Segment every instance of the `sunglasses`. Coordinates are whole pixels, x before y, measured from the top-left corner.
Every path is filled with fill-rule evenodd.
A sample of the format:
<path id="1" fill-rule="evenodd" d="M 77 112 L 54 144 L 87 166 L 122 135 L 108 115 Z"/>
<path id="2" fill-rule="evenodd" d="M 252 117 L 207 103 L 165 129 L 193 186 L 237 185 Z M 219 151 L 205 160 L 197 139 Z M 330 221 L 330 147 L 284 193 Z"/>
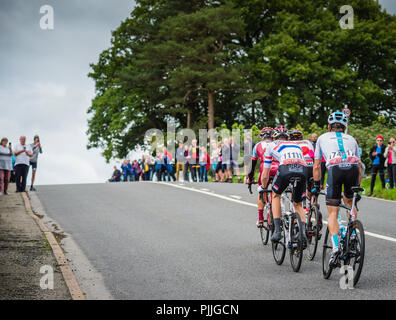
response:
<path id="1" fill-rule="evenodd" d="M 382 139 L 378 139 L 375 141 L 384 141 Z"/>

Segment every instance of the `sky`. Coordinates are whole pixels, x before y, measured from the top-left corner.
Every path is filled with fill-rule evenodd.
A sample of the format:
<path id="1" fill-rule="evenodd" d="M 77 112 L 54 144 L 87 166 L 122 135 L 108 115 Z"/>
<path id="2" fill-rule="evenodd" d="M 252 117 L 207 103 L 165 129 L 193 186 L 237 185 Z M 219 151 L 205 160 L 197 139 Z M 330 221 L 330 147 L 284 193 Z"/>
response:
<path id="1" fill-rule="evenodd" d="M 124 19 L 128 17 L 134 6 L 133 0 L 0 0 L 0 137 L 6 136 L 15 146 L 21 135 L 26 135 L 30 144 L 35 134 L 40 135 L 43 151 L 39 157 L 36 184 L 102 183 L 111 176 L 113 166 L 117 162 L 106 163 L 99 150 L 87 150 L 87 122 L 88 116 L 86 112 L 95 93 L 93 81 L 86 76 L 90 70 L 89 64 L 97 62 L 100 52 L 110 46 L 111 31 L 116 29 Z M 44 30 L 40 29 L 40 20 L 44 14 L 39 11 L 43 5 L 51 5 L 54 10 L 54 30 Z M 379 0 L 389 13 L 396 14 L 396 0 Z"/>

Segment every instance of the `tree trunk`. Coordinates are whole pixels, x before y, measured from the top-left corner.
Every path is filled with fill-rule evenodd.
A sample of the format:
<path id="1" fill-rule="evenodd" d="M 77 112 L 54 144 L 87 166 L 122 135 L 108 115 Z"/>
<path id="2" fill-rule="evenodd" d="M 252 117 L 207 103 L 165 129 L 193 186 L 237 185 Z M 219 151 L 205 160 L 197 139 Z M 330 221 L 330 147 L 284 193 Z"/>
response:
<path id="1" fill-rule="evenodd" d="M 208 129 L 214 129 L 214 95 L 213 91 L 209 90 L 208 93 Z"/>
<path id="2" fill-rule="evenodd" d="M 190 129 L 191 127 L 191 117 L 192 111 L 189 109 L 187 109 L 187 128 Z"/>

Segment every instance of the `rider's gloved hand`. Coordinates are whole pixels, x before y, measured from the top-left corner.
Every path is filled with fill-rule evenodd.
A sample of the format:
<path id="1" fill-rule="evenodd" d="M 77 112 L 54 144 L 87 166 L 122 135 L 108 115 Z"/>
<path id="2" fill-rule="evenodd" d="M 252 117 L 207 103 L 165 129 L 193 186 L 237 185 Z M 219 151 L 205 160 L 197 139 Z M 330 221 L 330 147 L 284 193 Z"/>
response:
<path id="1" fill-rule="evenodd" d="M 252 193 L 252 182 L 249 177 L 247 180 L 248 189 L 250 193 L 251 195 Z"/>
<path id="2" fill-rule="evenodd" d="M 258 186 L 257 191 L 259 193 L 263 192 L 264 190 L 265 189 L 261 186 Z"/>
<path id="3" fill-rule="evenodd" d="M 314 184 L 312 190 L 311 188 L 311 193 L 315 195 L 318 195 L 319 194 L 321 189 L 320 188 L 320 181 L 314 181 Z"/>

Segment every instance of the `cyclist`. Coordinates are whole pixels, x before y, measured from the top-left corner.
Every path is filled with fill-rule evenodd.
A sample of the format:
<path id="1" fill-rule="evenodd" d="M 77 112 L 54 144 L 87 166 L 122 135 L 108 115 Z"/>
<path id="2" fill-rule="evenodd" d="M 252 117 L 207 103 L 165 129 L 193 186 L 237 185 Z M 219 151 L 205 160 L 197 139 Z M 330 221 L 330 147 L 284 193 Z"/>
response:
<path id="1" fill-rule="evenodd" d="M 261 177 L 263 169 L 264 163 L 264 154 L 267 147 L 272 141 L 272 137 L 273 129 L 269 127 L 265 127 L 261 130 L 260 135 L 261 141 L 257 143 L 254 147 L 252 155 L 252 162 L 250 172 L 249 171 L 247 182 L 249 190 L 251 190 L 251 186 L 253 182 L 255 170 L 256 165 L 258 160 L 260 160 L 260 164 L 258 184 L 260 187 L 261 183 Z M 259 228 L 263 227 L 264 221 L 263 213 L 264 209 L 264 203 L 260 200 L 260 196 L 258 196 L 257 204 L 258 208 L 258 218 L 257 227 Z"/>
<path id="2" fill-rule="evenodd" d="M 314 187 L 311 191 L 317 193 L 320 189 L 321 167 L 321 160 L 323 155 L 326 162 L 326 166 L 328 173 L 326 185 L 326 203 L 328 211 L 328 226 L 332 241 L 333 248 L 330 260 L 330 265 L 334 264 L 337 258 L 339 241 L 338 207 L 341 203 L 342 189 L 344 185 L 344 191 L 343 195 L 344 203 L 348 206 L 352 206 L 353 193 L 351 187 L 360 185 L 361 180 L 360 161 L 360 156 L 358 146 L 355 139 L 351 136 L 344 133 L 347 127 L 348 121 L 342 112 L 337 111 L 330 114 L 328 121 L 328 132 L 320 136 L 317 142 L 315 153 L 315 158 L 313 171 L 314 179 Z"/>
<path id="3" fill-rule="evenodd" d="M 281 240 L 282 236 L 280 227 L 281 221 L 281 195 L 288 186 L 292 177 L 301 178 L 296 184 L 293 201 L 295 210 L 300 216 L 302 223 L 301 227 L 303 239 L 305 243 L 307 239 L 305 234 L 306 226 L 306 213 L 302 206 L 302 201 L 305 195 L 306 185 L 306 164 L 301 147 L 294 141 L 287 141 L 289 137 L 289 133 L 285 127 L 279 126 L 274 131 L 272 138 L 275 140 L 268 147 L 265 152 L 265 156 L 264 167 L 261 179 L 262 186 L 258 188 L 259 193 L 268 183 L 271 165 L 274 160 L 278 161 L 280 165 L 277 173 L 273 181 L 272 188 L 272 207 L 274 219 L 275 231 L 270 240 L 276 242 Z"/>
<path id="4" fill-rule="evenodd" d="M 308 140 L 303 140 L 303 135 L 302 131 L 298 130 L 291 130 L 290 133 L 290 140 L 295 142 L 301 147 L 307 167 L 307 181 L 306 179 L 307 187 L 307 194 L 309 199 L 311 196 L 311 191 L 313 188 L 313 172 L 314 152 L 314 148 L 312 143 Z M 322 228 L 322 218 L 320 214 L 318 224 L 321 231 Z"/>

